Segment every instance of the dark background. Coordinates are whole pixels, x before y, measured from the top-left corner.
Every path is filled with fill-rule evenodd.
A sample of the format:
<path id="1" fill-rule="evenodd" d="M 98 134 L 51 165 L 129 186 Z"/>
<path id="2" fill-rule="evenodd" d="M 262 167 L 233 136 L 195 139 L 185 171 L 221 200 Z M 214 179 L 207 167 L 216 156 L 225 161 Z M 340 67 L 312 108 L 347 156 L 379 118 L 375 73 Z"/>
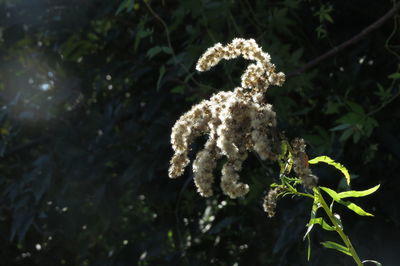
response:
<path id="1" fill-rule="evenodd" d="M 271 56 L 279 71 L 292 74 L 308 62 L 357 34 L 393 7 L 393 1 L 327 1 L 287 0 L 283 1 L 247 0 L 156 0 L 144 2 L 137 0 L 104 1 L 88 0 L 1 0 L 0 8 L 0 265 L 295 265 L 353 265 L 351 258 L 320 246 L 319 242 L 337 239 L 336 235 L 316 228 L 311 235 L 312 246 L 311 261 L 307 262 L 307 242 L 302 240 L 310 213 L 311 201 L 304 198 L 286 198 L 279 202 L 276 218 L 268 219 L 262 208 L 262 198 L 277 175 L 278 165 L 260 161 L 252 154 L 246 162 L 240 178 L 249 184 L 252 190 L 244 199 L 232 200 L 223 195 L 216 185 L 214 197 L 204 199 L 196 193 L 190 168 L 180 179 L 169 180 L 167 172 L 172 151 L 169 138 L 172 125 L 192 105 L 220 90 L 230 90 L 240 85 L 240 76 L 247 63 L 242 59 L 226 62 L 201 75 L 195 72 L 194 65 L 204 50 L 217 42 L 228 43 L 235 37 L 254 38 Z M 346 165 L 352 176 L 352 189 L 365 189 L 381 183 L 381 189 L 373 195 L 354 201 L 376 217 L 360 217 L 342 208 L 337 208 L 347 232 L 362 259 L 376 259 L 386 266 L 400 265 L 400 209 L 399 205 L 400 113 L 398 96 L 400 92 L 400 19 L 398 14 L 363 39 L 299 75 L 289 77 L 283 87 L 271 87 L 266 96 L 277 112 L 280 127 L 288 136 L 306 138 L 309 156 L 327 155 Z M 343 178 L 336 170 L 326 166 L 313 167 L 322 185 L 337 189 L 344 189 Z M 195 153 L 205 141 L 201 138 L 192 147 Z"/>

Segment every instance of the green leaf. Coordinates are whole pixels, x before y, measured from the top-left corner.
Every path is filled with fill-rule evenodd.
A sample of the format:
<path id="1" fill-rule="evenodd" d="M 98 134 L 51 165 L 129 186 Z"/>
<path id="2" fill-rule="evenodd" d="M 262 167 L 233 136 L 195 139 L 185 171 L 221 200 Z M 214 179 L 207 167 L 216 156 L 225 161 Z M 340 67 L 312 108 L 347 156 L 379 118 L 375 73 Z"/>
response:
<path id="1" fill-rule="evenodd" d="M 327 156 L 320 156 L 313 159 L 309 160 L 309 164 L 315 164 L 321 162 L 323 162 L 333 166 L 337 169 L 342 172 L 346 179 L 348 186 L 350 183 L 350 175 L 346 167 L 345 167 L 341 164 L 334 161 L 334 160 Z"/>
<path id="2" fill-rule="evenodd" d="M 126 10 L 128 12 L 132 11 L 132 9 L 138 4 L 135 4 L 135 0 L 126 0 L 122 2 L 119 6 L 116 12 L 115 11 L 115 15 L 117 15 L 121 13 L 122 11 Z"/>
<path id="3" fill-rule="evenodd" d="M 361 216 L 373 216 L 373 214 L 371 214 L 363 210 L 362 208 L 355 204 L 351 202 L 341 200 L 341 198 L 340 194 L 331 189 L 324 187 L 319 187 L 328 194 L 333 200 L 342 205 L 345 206 L 356 213 Z"/>
<path id="4" fill-rule="evenodd" d="M 362 114 L 358 112 L 352 111 L 347 113 L 335 121 L 336 123 L 345 124 L 343 123 L 355 124 L 359 123 L 365 118 L 365 114 Z"/>
<path id="5" fill-rule="evenodd" d="M 341 199 L 349 197 L 363 197 L 369 195 L 373 193 L 379 189 L 380 185 L 378 185 L 369 189 L 361 191 L 348 191 L 342 192 L 338 194 Z"/>
<path id="6" fill-rule="evenodd" d="M 337 126 L 330 129 L 330 131 L 337 131 L 346 129 L 352 126 L 351 124 L 347 123 L 343 124 Z"/>
<path id="7" fill-rule="evenodd" d="M 380 102 L 385 101 L 390 98 L 392 94 L 391 91 L 392 87 L 390 86 L 386 88 L 385 88 L 379 83 L 377 83 L 377 91 L 374 92 L 374 94 L 380 97 Z"/>
<path id="8" fill-rule="evenodd" d="M 125 8 L 126 10 L 127 1 L 125 1 L 121 3 L 115 13 L 115 15 L 117 15 L 123 11 Z"/>
<path id="9" fill-rule="evenodd" d="M 134 42 L 134 51 L 136 52 L 142 39 L 143 39 L 153 34 L 154 30 L 152 29 L 145 28 L 145 26 L 146 20 L 144 19 L 142 20 L 141 20 L 137 26 L 137 33 Z"/>
<path id="10" fill-rule="evenodd" d="M 333 23 L 333 19 L 332 18 L 328 13 L 324 13 L 323 16 L 325 20 L 331 23 Z"/>
<path id="11" fill-rule="evenodd" d="M 367 136 L 368 137 L 372 134 L 374 127 L 375 129 L 378 125 L 378 122 L 374 119 L 370 117 L 366 117 L 366 119 L 364 121 L 363 128 L 363 132 L 362 130 L 363 135 Z"/>
<path id="12" fill-rule="evenodd" d="M 335 231 L 335 228 L 327 223 L 322 217 L 318 217 L 318 218 L 311 219 L 308 224 L 307 226 L 315 224 L 319 224 L 324 230 L 331 231 Z"/>
<path id="13" fill-rule="evenodd" d="M 171 93 L 178 94 L 183 94 L 185 90 L 185 87 L 180 85 L 177 86 L 171 89 Z"/>
<path id="14" fill-rule="evenodd" d="M 342 245 L 335 242 L 329 241 L 321 242 L 321 244 L 326 248 L 334 249 L 343 253 L 347 255 L 351 256 L 351 254 L 348 248 Z"/>
<path id="15" fill-rule="evenodd" d="M 354 132 L 354 128 L 352 127 L 347 129 L 346 129 L 340 137 L 339 140 L 342 142 L 346 141 Z"/>
<path id="16" fill-rule="evenodd" d="M 400 79 L 400 73 L 398 72 L 399 73 L 394 73 L 388 76 L 388 78 L 393 79 Z"/>
<path id="17" fill-rule="evenodd" d="M 162 47 L 161 47 L 163 52 L 167 54 L 172 54 L 172 51 L 170 47 L 164 46 Z"/>
<path id="18" fill-rule="evenodd" d="M 374 216 L 374 215 L 363 210 L 362 208 L 355 204 L 351 202 L 340 200 L 339 199 L 338 203 L 345 206 L 349 209 L 353 211 L 359 215 L 362 216 Z"/>
<path id="19" fill-rule="evenodd" d="M 352 110 L 353 111 L 356 113 L 363 115 L 365 115 L 365 112 L 362 106 L 354 102 L 350 102 L 350 101 L 347 103 Z"/>
<path id="20" fill-rule="evenodd" d="M 327 105 L 326 109 L 325 114 L 337 114 L 339 112 L 339 108 L 344 105 L 341 103 L 332 102 L 328 102 Z"/>
<path id="21" fill-rule="evenodd" d="M 335 191 L 331 189 L 326 187 L 320 186 L 320 188 L 328 194 L 332 199 L 336 201 L 340 201 L 340 197 L 338 193 Z"/>
<path id="22" fill-rule="evenodd" d="M 320 24 L 322 25 L 319 25 L 316 29 L 317 35 L 319 40 L 320 39 L 325 38 L 327 36 L 327 32 L 325 28 L 324 29 L 324 25 Z"/>
<path id="23" fill-rule="evenodd" d="M 310 259 L 311 249 L 310 233 L 315 223 L 313 223 L 311 222 L 315 219 L 317 211 L 320 207 L 320 206 L 317 195 L 314 195 L 314 199 L 311 212 L 309 224 L 308 222 L 307 226 L 307 230 L 303 238 L 303 241 L 307 236 L 308 244 L 308 248 L 307 252 L 308 260 Z"/>
<path id="24" fill-rule="evenodd" d="M 151 59 L 152 58 L 158 54 L 162 52 L 166 53 L 167 54 L 171 54 L 172 52 L 170 48 L 166 46 L 157 46 L 153 47 L 148 50 L 146 55 Z"/>
<path id="25" fill-rule="evenodd" d="M 314 199 L 311 212 L 309 224 L 308 222 L 307 226 L 307 230 L 303 238 L 303 240 L 308 236 L 312 229 L 314 225 L 314 223 L 310 222 L 315 219 L 317 211 L 320 207 L 320 203 L 319 205 L 318 196 L 316 195 L 314 195 Z"/>
<path id="26" fill-rule="evenodd" d="M 162 51 L 162 48 L 160 46 L 156 46 L 154 47 L 153 47 L 148 50 L 146 55 L 151 59 L 153 57 Z"/>

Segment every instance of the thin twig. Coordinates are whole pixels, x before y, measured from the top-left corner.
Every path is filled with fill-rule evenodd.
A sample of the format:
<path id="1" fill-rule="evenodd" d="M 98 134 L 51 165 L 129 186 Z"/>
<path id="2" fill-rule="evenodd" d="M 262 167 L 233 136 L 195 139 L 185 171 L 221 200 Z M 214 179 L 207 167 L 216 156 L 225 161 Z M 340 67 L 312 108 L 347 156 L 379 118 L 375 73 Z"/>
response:
<path id="1" fill-rule="evenodd" d="M 390 34 L 385 43 L 385 48 L 397 58 L 400 59 L 400 55 L 393 50 L 390 46 L 389 43 L 391 40 L 395 35 L 397 31 L 398 27 L 398 22 L 396 21 L 400 20 L 400 16 L 398 15 L 396 15 L 394 19 L 394 24 L 392 33 Z"/>
<path id="2" fill-rule="evenodd" d="M 383 16 L 366 28 L 356 35 L 350 39 L 335 47 L 329 51 L 322 55 L 316 58 L 309 62 L 299 69 L 293 72 L 288 73 L 286 76 L 287 78 L 297 76 L 319 64 L 320 62 L 332 56 L 351 45 L 356 43 L 366 36 L 368 34 L 374 30 L 378 28 L 399 11 L 400 7 L 400 2 L 395 4 L 391 10 L 390 10 Z"/>

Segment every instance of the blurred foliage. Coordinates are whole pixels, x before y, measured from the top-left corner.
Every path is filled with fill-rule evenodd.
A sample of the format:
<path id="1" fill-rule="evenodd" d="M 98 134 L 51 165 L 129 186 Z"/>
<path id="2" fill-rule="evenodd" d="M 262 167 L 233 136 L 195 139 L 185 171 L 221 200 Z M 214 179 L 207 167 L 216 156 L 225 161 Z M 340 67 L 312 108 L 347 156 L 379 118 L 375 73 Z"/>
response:
<path id="1" fill-rule="evenodd" d="M 232 0 L 180 0 L 60 1 L 0 0 L 0 229 L 0 265 L 306 265 L 306 243 L 301 240 L 306 230 L 308 211 L 312 201 L 292 199 L 280 201 L 277 217 L 269 220 L 261 208 L 263 194 L 278 174 L 278 166 L 260 162 L 254 155 L 246 164 L 241 177 L 251 185 L 251 192 L 244 199 L 232 200 L 220 194 L 205 200 L 194 191 L 191 170 L 178 180 L 167 179 L 168 162 L 172 154 L 169 142 L 170 129 L 176 119 L 193 104 L 221 89 L 228 90 L 238 85 L 244 62 L 221 64 L 212 71 L 198 76 L 193 65 L 206 48 L 217 42 L 230 42 L 233 37 L 254 38 L 268 52 L 279 70 L 289 73 L 358 33 L 389 10 L 394 4 L 389 1 Z M 400 182 L 400 133 L 399 84 L 400 38 L 397 15 L 358 43 L 300 75 L 290 77 L 282 88 L 269 88 L 268 97 L 278 114 L 280 126 L 290 136 L 302 136 L 308 141 L 310 155 L 326 154 L 348 166 L 355 189 L 381 184 L 381 190 L 360 205 L 367 204 L 376 216 L 357 220 L 351 213 L 341 215 L 348 233 L 361 257 L 378 259 L 384 265 L 397 265 L 400 258 L 396 250 L 400 250 L 400 210 L 397 204 Z M 310 265 L 351 265 L 351 261 L 321 247 L 314 249 Z M 330 169 L 322 166 L 314 169 L 324 177 L 320 185 L 336 188 L 344 186 Z M 316 230 L 311 240 L 317 248 L 323 233 Z M 192 146 L 195 151 L 201 143 Z"/>

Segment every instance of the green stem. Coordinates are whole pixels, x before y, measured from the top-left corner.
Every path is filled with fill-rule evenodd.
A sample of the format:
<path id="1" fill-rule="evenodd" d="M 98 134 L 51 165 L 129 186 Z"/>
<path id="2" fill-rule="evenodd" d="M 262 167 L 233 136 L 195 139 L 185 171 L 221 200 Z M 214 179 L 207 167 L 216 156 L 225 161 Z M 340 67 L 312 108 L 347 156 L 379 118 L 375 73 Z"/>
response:
<path id="1" fill-rule="evenodd" d="M 336 231 L 339 235 L 348 249 L 351 254 L 351 255 L 358 266 L 362 266 L 363 264 L 360 259 L 358 255 L 350 241 L 348 237 L 344 232 L 341 227 L 337 222 L 331 210 L 328 206 L 321 194 L 319 189 L 317 186 L 315 189 L 314 187 L 314 192 L 318 197 L 318 199 L 321 204 L 321 205 L 328 216 L 334 227 Z"/>

